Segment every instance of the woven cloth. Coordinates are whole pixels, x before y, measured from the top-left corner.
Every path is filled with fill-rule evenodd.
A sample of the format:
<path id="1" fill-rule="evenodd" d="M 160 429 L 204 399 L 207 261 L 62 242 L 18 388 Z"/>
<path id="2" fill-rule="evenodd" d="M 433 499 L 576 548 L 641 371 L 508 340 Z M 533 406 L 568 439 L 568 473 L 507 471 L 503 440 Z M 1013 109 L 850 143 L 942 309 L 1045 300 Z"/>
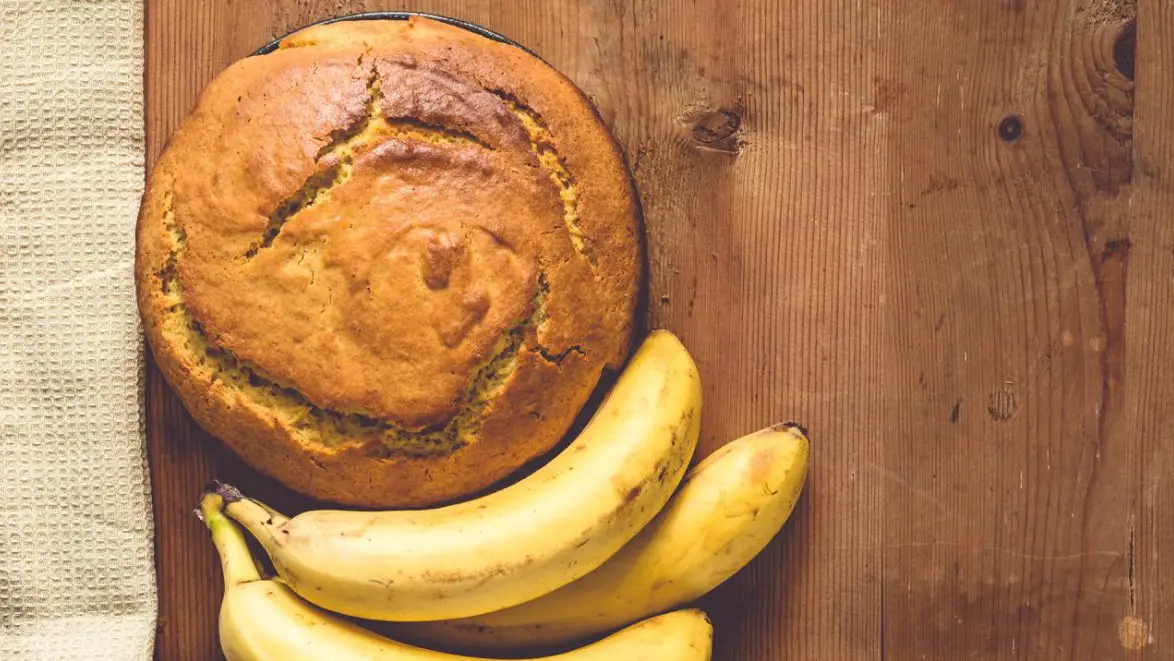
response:
<path id="1" fill-rule="evenodd" d="M 144 178 L 142 0 L 0 0 L 0 526 L 0 660 L 149 659 L 152 653 L 156 605 L 153 562 L 153 530 L 145 459 L 142 396 L 142 344 L 133 297 L 134 222 Z"/>

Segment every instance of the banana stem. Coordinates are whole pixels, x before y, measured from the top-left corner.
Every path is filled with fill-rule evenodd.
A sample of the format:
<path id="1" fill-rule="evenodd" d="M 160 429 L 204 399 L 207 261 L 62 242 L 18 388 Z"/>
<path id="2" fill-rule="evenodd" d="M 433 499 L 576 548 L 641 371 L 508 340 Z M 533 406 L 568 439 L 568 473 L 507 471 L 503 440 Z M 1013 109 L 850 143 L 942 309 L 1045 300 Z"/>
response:
<path id="1" fill-rule="evenodd" d="M 275 531 L 289 521 L 289 517 L 260 502 L 244 496 L 236 489 L 228 485 L 220 485 L 216 493 L 222 497 L 225 504 L 223 509 L 226 514 L 250 532 L 266 549 L 270 549 L 270 545 L 275 542 Z"/>
<path id="2" fill-rule="evenodd" d="M 262 579 L 256 563 L 248 548 L 246 540 L 240 527 L 222 513 L 223 497 L 216 493 L 207 493 L 201 498 L 200 509 L 204 523 L 210 531 L 215 546 L 220 557 L 226 591 L 235 586 Z"/>
<path id="3" fill-rule="evenodd" d="M 268 514 L 269 518 L 266 524 L 273 527 L 279 527 L 285 524 L 289 519 L 289 517 L 276 510 L 264 503 L 259 501 L 249 499 L 250 503 L 254 504 L 262 509 Z"/>

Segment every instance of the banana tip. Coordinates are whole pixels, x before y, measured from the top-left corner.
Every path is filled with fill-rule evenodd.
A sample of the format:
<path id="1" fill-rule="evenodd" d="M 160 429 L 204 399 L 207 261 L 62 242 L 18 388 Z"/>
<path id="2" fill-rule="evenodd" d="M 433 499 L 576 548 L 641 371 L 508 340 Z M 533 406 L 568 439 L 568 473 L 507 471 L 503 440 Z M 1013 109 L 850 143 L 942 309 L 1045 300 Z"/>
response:
<path id="1" fill-rule="evenodd" d="M 786 422 L 778 423 L 772 426 L 772 431 L 783 431 L 791 429 L 797 430 L 805 437 L 810 438 L 808 430 L 804 425 L 794 421 L 790 421 Z"/>
<path id="2" fill-rule="evenodd" d="M 214 493 L 220 496 L 226 505 L 244 499 L 244 496 L 239 489 L 231 485 L 214 480 L 205 489 L 207 493 Z"/>
<path id="3" fill-rule="evenodd" d="M 210 485 L 203 491 L 198 505 L 194 510 L 196 517 L 203 523 L 210 524 L 212 519 L 216 518 L 224 505 L 224 498 Z"/>
<path id="4" fill-rule="evenodd" d="M 237 488 L 214 479 L 204 487 L 199 506 L 193 509 L 195 516 L 202 522 L 207 523 L 209 507 L 218 510 L 224 505 L 245 498 Z"/>

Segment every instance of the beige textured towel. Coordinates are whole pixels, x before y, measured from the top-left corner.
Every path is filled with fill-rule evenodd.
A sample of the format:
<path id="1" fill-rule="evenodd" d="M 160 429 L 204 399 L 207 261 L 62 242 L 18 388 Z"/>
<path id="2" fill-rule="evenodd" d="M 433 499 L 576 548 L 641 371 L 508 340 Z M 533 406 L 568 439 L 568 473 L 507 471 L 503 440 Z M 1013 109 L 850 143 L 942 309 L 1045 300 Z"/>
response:
<path id="1" fill-rule="evenodd" d="M 143 180 L 142 0 L 0 0 L 0 660 L 150 659 L 153 644 L 155 615 L 152 525 L 144 448 L 141 394 L 142 348 L 134 304 L 132 272 L 134 222 Z"/>

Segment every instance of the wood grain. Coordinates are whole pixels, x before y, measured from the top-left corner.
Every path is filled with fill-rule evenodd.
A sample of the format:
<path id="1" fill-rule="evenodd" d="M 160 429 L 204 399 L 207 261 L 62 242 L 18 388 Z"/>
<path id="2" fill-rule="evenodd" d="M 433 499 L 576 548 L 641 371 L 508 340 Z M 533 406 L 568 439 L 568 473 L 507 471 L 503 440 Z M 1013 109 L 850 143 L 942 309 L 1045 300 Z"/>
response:
<path id="1" fill-rule="evenodd" d="M 641 193 L 651 246 L 650 322 L 679 333 L 702 368 L 706 402 L 702 454 L 747 431 L 781 419 L 799 419 L 812 429 L 815 449 L 808 491 L 788 529 L 751 566 L 704 601 L 717 624 L 717 658 L 742 661 L 794 659 L 1164 659 L 1174 657 L 1174 590 L 1161 562 L 1174 546 L 1169 480 L 1174 406 L 1164 365 L 1174 364 L 1169 301 L 1174 300 L 1174 186 L 1170 183 L 1174 148 L 1174 13 L 1168 3 L 1101 0 L 734 1 L 411 2 L 300 0 L 147 1 L 147 156 L 153 161 L 206 82 L 225 66 L 280 33 L 328 15 L 404 7 L 466 18 L 513 37 L 562 70 L 588 93 L 625 148 Z M 190 513 L 202 486 L 213 477 L 250 482 L 264 496 L 294 510 L 306 504 L 253 475 L 192 424 L 157 372 L 148 378 L 148 439 L 155 497 L 160 600 L 159 659 L 215 659 L 219 572 L 204 533 Z"/>
<path id="2" fill-rule="evenodd" d="M 1122 425 L 1125 289 L 1130 256 L 1129 207 L 1133 84 L 1114 69 L 1111 45 L 1133 10 L 1076 3 L 968 3 L 909 7 L 909 14 L 892 16 L 898 59 L 920 82 L 881 78 L 894 93 L 887 111 L 893 113 L 888 244 L 891 263 L 904 266 L 889 277 L 891 340 L 886 381 L 892 389 L 887 422 L 915 432 L 885 446 L 886 487 L 884 573 L 886 652 L 893 658 L 924 658 L 946 648 L 965 658 L 1113 659 L 1123 651 L 1116 632 L 1130 605 L 1135 476 L 1140 474 L 1138 444 Z M 927 33 L 926 24 L 955 27 Z"/>

